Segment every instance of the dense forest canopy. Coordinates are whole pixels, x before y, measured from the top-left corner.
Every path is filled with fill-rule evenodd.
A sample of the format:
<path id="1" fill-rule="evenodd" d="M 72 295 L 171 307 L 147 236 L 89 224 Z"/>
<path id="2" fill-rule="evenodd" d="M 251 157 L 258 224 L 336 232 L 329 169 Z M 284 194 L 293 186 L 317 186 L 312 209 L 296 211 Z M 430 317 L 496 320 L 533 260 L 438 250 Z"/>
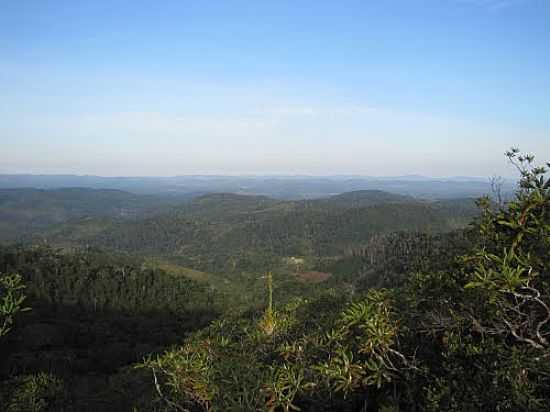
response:
<path id="1" fill-rule="evenodd" d="M 67 189 L 56 191 L 35 191 L 25 189 L 0 192 L 0 212 L 11 218 L 3 221 L 4 230 L 0 239 L 21 241 L 27 244 L 47 244 L 57 247 L 93 247 L 138 256 L 162 256 L 194 269 L 222 274 L 261 271 L 287 257 L 335 258 L 365 247 L 373 236 L 395 232 L 419 232 L 435 234 L 464 228 L 478 212 L 474 199 L 425 200 L 374 190 L 355 191 L 317 200 L 281 201 L 265 197 L 225 193 L 208 194 L 189 200 L 143 197 L 122 192 Z"/>

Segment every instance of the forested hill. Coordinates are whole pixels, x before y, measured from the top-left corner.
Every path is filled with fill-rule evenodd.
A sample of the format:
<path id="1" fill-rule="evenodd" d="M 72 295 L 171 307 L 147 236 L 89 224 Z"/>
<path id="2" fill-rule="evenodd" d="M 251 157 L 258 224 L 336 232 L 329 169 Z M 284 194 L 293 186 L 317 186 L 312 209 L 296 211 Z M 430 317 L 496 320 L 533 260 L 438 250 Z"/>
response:
<path id="1" fill-rule="evenodd" d="M 80 220 L 87 221 L 94 218 L 96 222 L 87 226 L 97 232 L 96 225 L 103 221 L 139 219 L 167 213 L 174 207 L 178 207 L 177 214 L 214 221 L 218 220 L 225 221 L 233 217 L 237 218 L 244 214 L 275 207 L 285 210 L 295 207 L 312 207 L 316 205 L 322 208 L 326 207 L 371 204 L 410 198 L 379 191 L 359 191 L 314 201 L 292 202 L 284 202 L 266 197 L 227 193 L 215 193 L 197 197 L 191 202 L 194 195 L 182 196 L 139 195 L 123 191 L 111 189 L 66 188 L 49 190 L 28 188 L 0 189 L 0 241 L 20 241 L 31 235 L 64 223 Z"/>
<path id="2" fill-rule="evenodd" d="M 408 196 L 391 193 L 380 190 L 359 190 L 357 191 L 347 192 L 326 198 L 309 201 L 304 201 L 304 203 L 331 207 L 340 207 L 344 208 L 357 207 L 363 207 L 386 203 L 393 203 L 410 202 L 415 201 L 415 198 Z"/>
<path id="3" fill-rule="evenodd" d="M 171 206 L 181 204 L 185 198 L 138 195 L 118 190 L 103 189 L 70 188 L 46 190 L 26 188 L 19 189 L 0 189 L 0 240 L 19 240 L 30 234 L 54 225 L 76 219 L 87 217 L 103 217 L 129 219 L 150 216 L 154 214 L 166 212 Z"/>
<path id="4" fill-rule="evenodd" d="M 228 194 L 213 194 L 202 196 L 162 214 L 129 221 L 120 219 L 88 218 L 58 226 L 35 237 L 35 241 L 43 241 L 60 246 L 78 246 L 89 245 L 101 248 L 139 254 L 177 257 L 187 266 L 202 270 L 221 272 L 260 269 L 287 256 L 304 256 L 315 257 L 338 256 L 360 247 L 374 235 L 396 231 L 438 233 L 464 227 L 478 212 L 473 199 L 437 201 L 425 201 L 378 191 L 362 191 L 348 193 L 325 199 L 298 201 L 279 201 L 263 197 Z"/>

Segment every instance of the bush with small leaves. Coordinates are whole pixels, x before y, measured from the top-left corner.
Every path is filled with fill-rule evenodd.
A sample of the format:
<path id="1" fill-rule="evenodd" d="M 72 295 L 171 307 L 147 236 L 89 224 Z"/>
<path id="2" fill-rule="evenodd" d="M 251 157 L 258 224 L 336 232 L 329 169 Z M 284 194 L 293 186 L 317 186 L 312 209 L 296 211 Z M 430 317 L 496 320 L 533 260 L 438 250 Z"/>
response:
<path id="1" fill-rule="evenodd" d="M 15 316 L 20 312 L 28 311 L 30 309 L 24 306 L 24 302 L 26 298 L 23 294 L 25 287 L 22 281 L 22 277 L 18 274 L 12 274 L 6 275 L 0 274 L 0 337 L 1 337 L 9 332 L 13 326 Z"/>

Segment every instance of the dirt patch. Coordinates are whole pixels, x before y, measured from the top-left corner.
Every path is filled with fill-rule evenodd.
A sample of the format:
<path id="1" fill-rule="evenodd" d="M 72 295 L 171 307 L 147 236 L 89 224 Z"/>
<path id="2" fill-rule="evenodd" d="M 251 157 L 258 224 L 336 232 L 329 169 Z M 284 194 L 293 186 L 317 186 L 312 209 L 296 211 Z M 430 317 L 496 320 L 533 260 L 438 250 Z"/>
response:
<path id="1" fill-rule="evenodd" d="M 307 282 L 311 282 L 316 283 L 323 282 L 327 280 L 331 277 L 331 273 L 316 271 L 307 271 L 309 272 L 304 272 L 300 273 L 297 275 L 300 280 Z"/>

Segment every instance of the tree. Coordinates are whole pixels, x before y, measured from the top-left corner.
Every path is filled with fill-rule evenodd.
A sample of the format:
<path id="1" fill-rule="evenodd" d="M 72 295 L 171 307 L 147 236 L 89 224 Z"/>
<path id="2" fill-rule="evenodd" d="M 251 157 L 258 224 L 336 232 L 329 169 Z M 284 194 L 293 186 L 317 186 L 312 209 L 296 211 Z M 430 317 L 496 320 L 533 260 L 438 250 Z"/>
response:
<path id="1" fill-rule="evenodd" d="M 426 410 L 460 411 L 465 410 L 547 411 L 550 389 L 550 309 L 550 181 L 545 167 L 535 165 L 533 156 L 520 154 L 516 148 L 506 154 L 521 175 L 515 199 L 497 206 L 487 198 L 480 199 L 481 217 L 473 226 L 479 236 L 469 252 L 456 258 L 460 265 L 457 269 L 413 275 L 403 294 L 409 303 L 401 309 L 409 314 L 403 318 L 409 331 L 407 339 L 411 348 L 420 348 L 417 356 L 425 371 L 408 390 L 424 398 L 420 402 Z"/>

